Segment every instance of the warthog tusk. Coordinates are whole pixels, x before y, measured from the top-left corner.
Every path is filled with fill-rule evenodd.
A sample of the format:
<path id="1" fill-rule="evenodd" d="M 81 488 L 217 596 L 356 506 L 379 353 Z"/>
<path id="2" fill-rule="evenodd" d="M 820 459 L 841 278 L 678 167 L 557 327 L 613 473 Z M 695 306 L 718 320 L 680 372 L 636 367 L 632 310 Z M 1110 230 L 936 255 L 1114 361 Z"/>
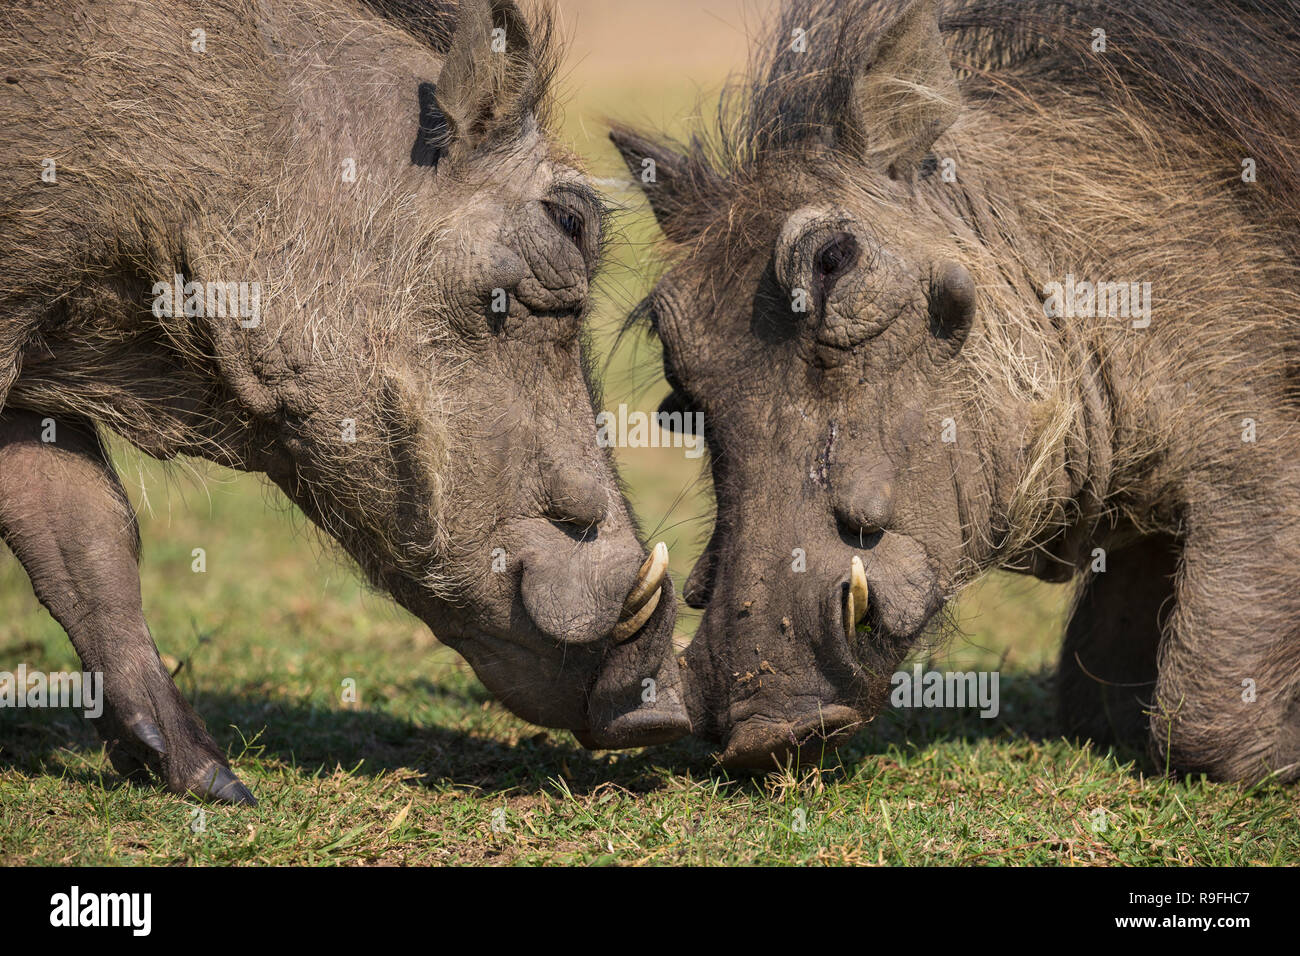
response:
<path id="1" fill-rule="evenodd" d="M 612 634 L 614 640 L 620 642 L 632 636 L 647 622 L 657 606 L 662 592 L 662 585 L 668 569 L 668 550 L 665 542 L 658 542 L 639 570 L 636 583 L 624 603 L 621 617 Z"/>
<path id="2" fill-rule="evenodd" d="M 855 635 L 857 626 L 866 615 L 868 607 L 869 591 L 861 558 L 855 555 L 852 559 L 849 584 L 844 597 L 843 619 L 846 637 L 852 639 Z"/>
<path id="3" fill-rule="evenodd" d="M 633 614 L 643 606 L 653 593 L 659 590 L 668 568 L 669 558 L 667 546 L 664 542 L 659 542 L 654 547 L 651 553 L 639 570 L 636 583 L 626 599 L 623 608 L 623 618 Z"/>
<path id="4" fill-rule="evenodd" d="M 853 596 L 856 613 L 854 620 L 855 625 L 860 622 L 867 612 L 869 595 L 869 591 L 863 564 L 860 558 L 856 555 L 851 559 L 850 590 Z"/>
<path id="5" fill-rule="evenodd" d="M 612 633 L 612 637 L 615 642 L 621 642 L 633 636 L 649 619 L 655 610 L 662 594 L 662 590 L 656 590 L 645 604 L 629 618 L 621 621 L 616 625 Z"/>

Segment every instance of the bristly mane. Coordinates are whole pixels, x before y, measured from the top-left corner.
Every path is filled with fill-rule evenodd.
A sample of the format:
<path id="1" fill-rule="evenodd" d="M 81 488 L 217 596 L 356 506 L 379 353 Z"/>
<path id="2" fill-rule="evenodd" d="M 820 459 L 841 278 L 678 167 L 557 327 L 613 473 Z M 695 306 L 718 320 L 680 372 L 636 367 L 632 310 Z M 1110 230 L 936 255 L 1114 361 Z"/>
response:
<path id="1" fill-rule="evenodd" d="M 362 4 L 391 22 L 396 24 L 440 54 L 445 54 L 449 48 L 451 37 L 455 27 L 459 4 L 453 0 L 361 0 Z"/>
<path id="2" fill-rule="evenodd" d="M 945 0 L 940 22 L 967 100 L 1050 87 L 1095 91 L 1103 98 L 1164 116 L 1170 128 L 1193 133 L 1226 156 L 1256 159 L 1261 189 L 1275 217 L 1282 210 L 1300 220 L 1300 107 L 1291 94 L 1300 84 L 1300 0 L 1025 0 Z M 904 6 L 903 0 L 788 0 L 770 29 L 764 33 L 745 76 L 728 87 L 720 101 L 716 130 L 680 147 L 699 168 L 693 180 L 705 182 L 742 170 L 765 152 L 791 147 L 821 133 L 825 116 L 837 115 L 850 93 L 849 73 L 874 34 Z M 1106 53 L 1093 53 L 1094 31 L 1105 30 Z M 797 29 L 804 31 L 806 50 L 797 53 L 792 42 Z M 721 198 L 716 192 L 699 200 L 714 204 Z"/>

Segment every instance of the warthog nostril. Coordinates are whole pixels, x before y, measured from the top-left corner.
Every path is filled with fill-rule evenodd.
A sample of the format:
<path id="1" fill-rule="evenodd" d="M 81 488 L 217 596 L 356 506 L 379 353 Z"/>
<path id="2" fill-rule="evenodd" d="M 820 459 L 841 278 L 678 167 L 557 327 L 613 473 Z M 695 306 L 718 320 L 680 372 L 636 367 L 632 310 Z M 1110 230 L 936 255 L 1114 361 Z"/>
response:
<path id="1" fill-rule="evenodd" d="M 665 542 L 658 542 L 639 570 L 636 583 L 625 601 L 620 619 L 611 636 L 615 642 L 622 642 L 634 635 L 650 618 L 658 605 L 662 591 L 662 586 L 668 570 L 668 550 Z"/>

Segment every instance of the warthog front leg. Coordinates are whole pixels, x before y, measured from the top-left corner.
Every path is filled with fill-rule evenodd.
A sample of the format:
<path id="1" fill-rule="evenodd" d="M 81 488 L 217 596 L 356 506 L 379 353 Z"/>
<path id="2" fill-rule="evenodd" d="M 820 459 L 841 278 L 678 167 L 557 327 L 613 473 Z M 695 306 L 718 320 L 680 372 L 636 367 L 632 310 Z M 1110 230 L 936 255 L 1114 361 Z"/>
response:
<path id="1" fill-rule="evenodd" d="M 1066 735 L 1090 738 L 1100 743 L 1123 743 L 1143 747 L 1149 727 L 1147 712 L 1154 697 L 1157 677 L 1157 657 L 1162 631 L 1172 607 L 1179 549 L 1176 541 L 1167 537 L 1152 537 L 1106 555 L 1106 571 L 1088 571 L 1076 594 L 1062 650 L 1058 672 L 1059 718 Z"/>
<path id="2" fill-rule="evenodd" d="M 1232 505 L 1225 513 L 1189 510 L 1187 543 L 1179 570 L 1175 599 L 1159 655 L 1159 672 L 1150 721 L 1152 747 L 1156 758 L 1181 774 L 1204 773 L 1212 779 L 1255 782 L 1271 775 L 1282 782 L 1300 778 L 1300 626 L 1295 609 L 1296 517 L 1289 507 L 1297 495 L 1285 488 L 1268 501 L 1251 501 L 1254 511 L 1247 511 L 1248 492 L 1223 495 Z M 1270 512 L 1280 502 L 1286 511 Z"/>
<path id="3" fill-rule="evenodd" d="M 0 415 L 0 533 L 26 569 L 38 598 L 68 633 L 86 671 L 103 673 L 104 714 L 94 722 L 115 768 L 130 779 L 147 779 L 152 771 L 173 792 L 238 803 L 255 803 L 252 794 L 235 776 L 203 724 L 179 692 L 161 660 L 144 619 L 138 575 L 138 529 L 133 510 L 93 428 L 85 421 L 60 417 L 55 423 L 54 441 L 42 441 L 42 416 L 11 408 Z"/>

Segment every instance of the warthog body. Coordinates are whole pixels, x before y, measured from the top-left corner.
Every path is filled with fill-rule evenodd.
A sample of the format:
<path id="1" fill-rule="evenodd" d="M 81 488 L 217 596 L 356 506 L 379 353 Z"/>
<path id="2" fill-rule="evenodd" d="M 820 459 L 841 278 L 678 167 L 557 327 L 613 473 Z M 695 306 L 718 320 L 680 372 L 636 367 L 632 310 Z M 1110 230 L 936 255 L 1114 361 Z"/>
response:
<path id="1" fill-rule="evenodd" d="M 725 743 L 727 762 L 762 767 L 793 751 L 819 751 L 883 707 L 892 673 L 949 598 L 983 571 L 998 566 L 1079 584 L 1059 666 L 1060 713 L 1065 731 L 1101 738 L 1147 738 L 1161 764 L 1232 780 L 1300 774 L 1300 431 L 1296 384 L 1300 337 L 1296 260 L 1300 234 L 1300 8 L 1293 2 L 1189 3 L 1160 0 L 958 0 L 943 5 L 941 33 L 935 2 L 794 1 L 767 41 L 739 109 L 725 109 L 722 135 L 682 149 L 618 128 L 613 136 L 637 177 L 655 161 L 644 188 L 668 238 L 684 250 L 643 308 L 663 343 L 673 405 L 703 411 L 719 507 L 714 534 L 684 596 L 709 608 L 687 659 L 697 724 Z"/>
<path id="2" fill-rule="evenodd" d="M 133 775 L 158 774 L 172 790 L 251 800 L 163 668 L 140 610 L 135 521 L 97 432 L 108 427 L 160 459 L 184 453 L 268 475 L 381 586 L 468 659 L 488 687 L 525 719 L 573 730 L 602 747 L 654 742 L 687 730 L 671 653 L 672 597 L 660 557 L 647 563 L 609 460 L 595 440 L 592 388 L 584 366 L 582 321 L 601 248 L 602 207 L 579 168 L 544 133 L 544 103 L 554 59 L 546 30 L 532 29 L 510 0 L 468 0 L 462 9 L 396 0 L 226 0 L 200 3 L 87 0 L 63 4 L 7 4 L 0 20 L 0 354 L 0 530 L 29 573 L 38 596 L 68 631 L 88 670 L 103 671 L 108 709 L 98 724 L 116 768 Z M 641 702 L 644 679 L 658 678 L 654 703 Z"/>

